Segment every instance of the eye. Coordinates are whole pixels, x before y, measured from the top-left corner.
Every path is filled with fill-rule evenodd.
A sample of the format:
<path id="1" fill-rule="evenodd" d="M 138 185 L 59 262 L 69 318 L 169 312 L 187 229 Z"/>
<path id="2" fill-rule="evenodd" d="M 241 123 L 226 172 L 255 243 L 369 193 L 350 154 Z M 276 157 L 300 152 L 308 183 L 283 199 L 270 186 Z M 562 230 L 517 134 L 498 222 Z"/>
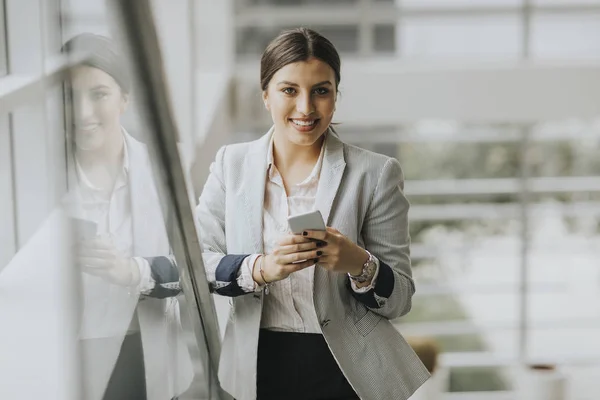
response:
<path id="1" fill-rule="evenodd" d="M 91 96 L 91 97 L 94 101 L 103 100 L 107 98 L 108 97 L 108 93 L 104 92 L 93 92 Z"/>
<path id="2" fill-rule="evenodd" d="M 294 88 L 290 87 L 287 87 L 283 89 L 282 88 L 282 92 L 288 95 L 290 95 L 295 94 L 296 90 Z"/>
<path id="3" fill-rule="evenodd" d="M 325 88 L 321 87 L 323 88 L 318 88 L 313 91 L 318 95 L 325 95 L 329 93 L 329 89 Z"/>

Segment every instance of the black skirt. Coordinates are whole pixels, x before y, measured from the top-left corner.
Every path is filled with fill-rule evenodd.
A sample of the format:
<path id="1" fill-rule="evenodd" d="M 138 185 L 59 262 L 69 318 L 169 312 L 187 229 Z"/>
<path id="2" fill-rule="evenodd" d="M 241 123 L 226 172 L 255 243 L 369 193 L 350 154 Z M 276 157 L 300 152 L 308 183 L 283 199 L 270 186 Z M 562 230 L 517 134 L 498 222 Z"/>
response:
<path id="1" fill-rule="evenodd" d="M 259 339 L 258 351 L 257 384 L 258 400 L 354 400 L 359 399 L 337 364 L 322 335 L 302 333 L 278 332 L 261 329 Z"/>

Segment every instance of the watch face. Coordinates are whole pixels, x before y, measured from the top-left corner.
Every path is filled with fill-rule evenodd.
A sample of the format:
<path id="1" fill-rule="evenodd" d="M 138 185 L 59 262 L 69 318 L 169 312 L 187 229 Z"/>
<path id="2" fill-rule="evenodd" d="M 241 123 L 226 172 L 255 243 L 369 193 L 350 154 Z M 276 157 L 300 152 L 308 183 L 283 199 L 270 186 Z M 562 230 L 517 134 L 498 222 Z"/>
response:
<path id="1" fill-rule="evenodd" d="M 360 283 L 366 282 L 373 274 L 376 265 L 372 257 L 373 256 L 370 256 L 368 261 L 363 265 L 363 267 L 361 275 L 357 276 L 352 276 L 351 278 L 357 282 Z"/>

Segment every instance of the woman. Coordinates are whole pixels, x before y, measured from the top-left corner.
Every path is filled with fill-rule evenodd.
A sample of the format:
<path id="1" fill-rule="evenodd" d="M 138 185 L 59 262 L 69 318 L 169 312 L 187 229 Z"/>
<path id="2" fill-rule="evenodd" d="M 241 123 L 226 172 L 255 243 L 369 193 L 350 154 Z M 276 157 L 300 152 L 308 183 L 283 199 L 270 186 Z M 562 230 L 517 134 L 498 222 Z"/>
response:
<path id="1" fill-rule="evenodd" d="M 223 344 L 219 374 L 221 385 L 238 400 L 255 399 L 406 399 L 430 376 L 419 359 L 388 320 L 405 315 L 410 309 L 415 286 L 411 277 L 407 213 L 409 205 L 402 192 L 403 178 L 399 163 L 394 159 L 344 144 L 331 127 L 340 81 L 340 58 L 334 47 L 328 40 L 312 30 L 301 28 L 282 33 L 269 44 L 261 59 L 261 84 L 265 106 L 272 116 L 273 126 L 265 136 L 253 142 L 226 146 L 219 150 L 197 207 L 207 275 L 217 293 L 234 298 Z M 327 226 L 327 231 L 307 231 L 300 235 L 289 234 L 286 217 L 319 209 Z"/>
<path id="2" fill-rule="evenodd" d="M 147 147 L 129 135 L 121 125 L 120 120 L 128 105 L 131 84 L 126 65 L 115 44 L 107 38 L 91 34 L 82 34 L 72 39 L 63 46 L 66 52 L 80 52 L 89 55 L 85 62 L 71 70 L 67 91 L 73 123 L 71 131 L 73 154 L 70 172 L 70 192 L 68 198 L 68 208 L 81 231 L 81 240 L 77 245 L 78 264 L 84 272 L 82 279 L 82 295 L 83 301 L 79 336 L 81 340 L 85 397 L 91 399 L 139 399 L 168 400 L 183 392 L 190 384 L 193 374 L 187 349 L 182 341 L 176 295 L 180 292 L 178 271 L 169 255 L 170 249 L 159 199 L 153 180 Z"/>

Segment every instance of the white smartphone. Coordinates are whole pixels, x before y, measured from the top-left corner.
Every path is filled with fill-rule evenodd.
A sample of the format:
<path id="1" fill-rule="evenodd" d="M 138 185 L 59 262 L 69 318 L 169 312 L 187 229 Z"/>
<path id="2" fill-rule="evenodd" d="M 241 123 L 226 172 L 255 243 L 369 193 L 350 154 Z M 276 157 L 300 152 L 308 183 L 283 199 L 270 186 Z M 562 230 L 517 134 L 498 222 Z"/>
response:
<path id="1" fill-rule="evenodd" d="M 324 221 L 322 215 L 319 210 L 309 212 L 288 217 L 288 223 L 291 231 L 295 234 L 300 234 L 306 230 L 315 230 L 324 231 L 326 230 L 326 226 Z"/>
<path id="2" fill-rule="evenodd" d="M 93 239 L 97 233 L 97 225 L 95 222 L 78 218 L 72 218 L 71 220 L 73 225 L 73 229 L 75 237 L 78 241 L 85 241 Z"/>

